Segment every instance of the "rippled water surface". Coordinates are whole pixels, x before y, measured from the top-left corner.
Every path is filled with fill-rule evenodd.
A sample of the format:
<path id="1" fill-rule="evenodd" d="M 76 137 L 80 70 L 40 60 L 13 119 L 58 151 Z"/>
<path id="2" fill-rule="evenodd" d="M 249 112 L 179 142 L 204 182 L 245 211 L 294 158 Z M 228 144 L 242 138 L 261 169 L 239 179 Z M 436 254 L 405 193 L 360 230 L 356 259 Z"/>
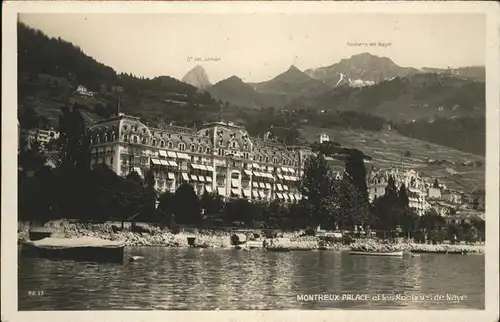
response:
<path id="1" fill-rule="evenodd" d="M 263 309 L 394 308 L 419 308 L 428 309 L 465 308 L 484 309 L 484 255 L 467 255 L 423 254 L 418 257 L 393 258 L 353 256 L 346 253 L 325 251 L 278 253 L 272 253 L 259 250 L 245 251 L 217 249 L 176 249 L 149 247 L 126 248 L 126 258 L 136 255 L 144 256 L 144 260 L 125 264 L 98 264 L 19 257 L 19 310 L 109 310 L 220 309 Z M 297 301 L 297 294 L 326 294 L 333 295 L 342 293 L 369 294 L 372 299 L 368 301 L 333 301 L 330 296 L 324 301 Z M 449 295 L 467 296 L 460 301 L 442 300 L 374 300 L 375 294 L 395 294 L 415 295 Z"/>

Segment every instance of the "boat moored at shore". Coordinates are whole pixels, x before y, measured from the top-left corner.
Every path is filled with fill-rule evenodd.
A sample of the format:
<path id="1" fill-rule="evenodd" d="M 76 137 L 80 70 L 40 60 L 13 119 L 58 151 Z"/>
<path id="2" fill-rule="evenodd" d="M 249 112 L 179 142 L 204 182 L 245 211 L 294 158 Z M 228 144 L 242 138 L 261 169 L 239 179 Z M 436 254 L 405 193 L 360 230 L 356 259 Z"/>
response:
<path id="1" fill-rule="evenodd" d="M 351 255 L 355 255 L 374 256 L 381 256 L 398 257 L 402 257 L 404 252 L 402 251 L 379 251 L 381 252 L 375 251 L 350 251 L 349 254 Z"/>

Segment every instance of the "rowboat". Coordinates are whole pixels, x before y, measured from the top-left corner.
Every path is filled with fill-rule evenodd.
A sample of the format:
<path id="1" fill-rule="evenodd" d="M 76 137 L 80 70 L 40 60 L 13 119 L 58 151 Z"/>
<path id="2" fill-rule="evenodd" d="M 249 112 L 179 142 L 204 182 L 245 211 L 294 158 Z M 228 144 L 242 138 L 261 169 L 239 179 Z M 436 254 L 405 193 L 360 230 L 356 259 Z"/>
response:
<path id="1" fill-rule="evenodd" d="M 30 241 L 24 244 L 22 248 L 22 254 L 29 256 L 51 259 L 58 259 L 79 261 L 100 262 L 106 262 L 123 263 L 124 251 L 124 243 L 119 241 L 112 241 L 89 237 L 73 238 L 52 238 L 48 237 L 40 240 Z"/>
<path id="2" fill-rule="evenodd" d="M 281 247 L 266 247 L 266 250 L 272 252 L 290 252 L 290 249 L 289 248 Z"/>
<path id="3" fill-rule="evenodd" d="M 350 251 L 350 255 L 356 255 L 375 256 L 383 256 L 402 257 L 403 255 L 403 251 L 383 251 L 379 252 L 375 251 Z"/>

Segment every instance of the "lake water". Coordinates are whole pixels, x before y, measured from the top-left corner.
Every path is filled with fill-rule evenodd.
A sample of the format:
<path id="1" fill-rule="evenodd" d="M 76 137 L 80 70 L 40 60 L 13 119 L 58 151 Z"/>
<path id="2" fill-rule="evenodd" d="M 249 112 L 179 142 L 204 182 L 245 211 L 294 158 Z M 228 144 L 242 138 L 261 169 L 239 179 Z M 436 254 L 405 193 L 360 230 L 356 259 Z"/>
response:
<path id="1" fill-rule="evenodd" d="M 261 250 L 243 251 L 223 249 L 178 249 L 154 247 L 132 247 L 125 250 L 126 258 L 137 255 L 144 256 L 144 261 L 120 264 L 98 264 L 64 261 L 19 257 L 19 310 L 157 310 L 180 309 L 200 310 L 225 309 L 360 309 L 409 308 L 436 309 L 459 308 L 484 309 L 484 255 L 468 255 L 422 254 L 418 257 L 392 258 L 353 256 L 345 252 L 317 251 L 303 251 L 284 253 L 274 253 Z M 368 300 L 359 299 L 339 301 L 334 295 L 346 294 L 370 296 Z M 299 301 L 296 296 L 318 294 L 327 295 L 323 300 L 309 301 Z M 460 301 L 453 300 L 446 295 L 462 296 Z M 393 299 L 381 297 L 397 294 L 399 298 Z"/>

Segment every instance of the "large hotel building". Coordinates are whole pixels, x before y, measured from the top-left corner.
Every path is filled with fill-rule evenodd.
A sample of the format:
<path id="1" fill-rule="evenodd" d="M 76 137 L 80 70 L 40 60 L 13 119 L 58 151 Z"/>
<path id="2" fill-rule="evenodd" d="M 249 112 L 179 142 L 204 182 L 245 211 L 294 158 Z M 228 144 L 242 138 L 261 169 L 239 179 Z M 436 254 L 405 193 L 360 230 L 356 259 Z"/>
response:
<path id="1" fill-rule="evenodd" d="M 217 122 L 209 123 L 197 130 L 178 126 L 164 126 L 160 128 L 149 127 L 141 122 L 139 118 L 119 113 L 118 115 L 98 122 L 88 128 L 91 142 L 91 165 L 105 163 L 117 174 L 125 176 L 134 171 L 143 176 L 148 169 L 152 169 L 157 190 L 174 192 L 180 184 L 187 182 L 193 186 L 197 194 L 201 195 L 204 191 L 217 193 L 226 198 L 245 198 L 251 200 L 272 200 L 277 199 L 287 202 L 296 202 L 302 198 L 298 190 L 299 177 L 303 175 L 304 160 L 313 153 L 309 148 L 286 146 L 273 141 L 250 137 L 244 128 L 231 123 Z"/>
<path id="2" fill-rule="evenodd" d="M 406 185 L 409 202 L 409 207 L 414 209 L 419 216 L 425 215 L 426 210 L 430 209 L 430 206 L 426 199 L 428 190 L 430 186 L 419 173 L 412 169 L 405 170 L 390 168 L 392 169 L 382 169 L 370 172 L 368 183 L 368 190 L 370 202 L 373 202 L 375 199 L 384 195 L 386 187 L 390 177 L 392 176 L 395 181 L 395 185 L 399 189 L 402 183 Z"/>

